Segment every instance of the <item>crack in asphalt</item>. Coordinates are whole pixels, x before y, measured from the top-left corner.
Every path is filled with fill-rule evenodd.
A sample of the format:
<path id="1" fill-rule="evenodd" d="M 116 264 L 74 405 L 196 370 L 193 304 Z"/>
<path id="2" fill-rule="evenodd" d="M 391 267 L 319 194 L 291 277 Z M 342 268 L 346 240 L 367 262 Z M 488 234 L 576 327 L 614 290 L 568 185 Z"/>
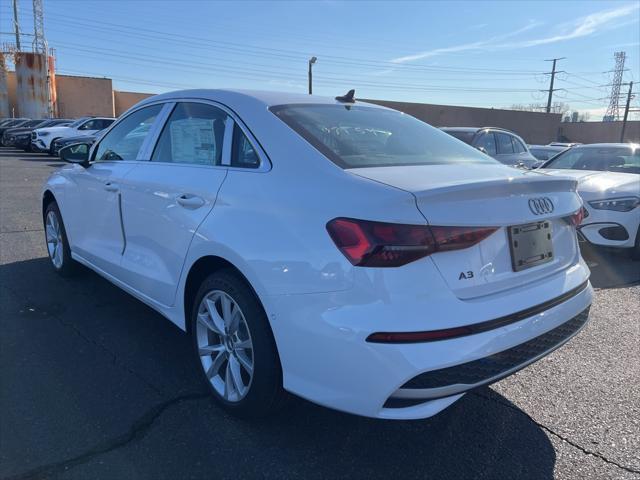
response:
<path id="1" fill-rule="evenodd" d="M 93 458 L 113 451 L 144 438 L 158 419 L 171 407 L 184 402 L 201 400 L 209 397 L 209 393 L 191 393 L 172 398 L 153 407 L 135 421 L 129 430 L 122 434 L 95 446 L 76 456 L 57 462 L 47 464 L 13 476 L 4 478 L 7 480 L 22 480 L 47 478 L 70 470 L 75 467 L 88 462 Z"/>
<path id="2" fill-rule="evenodd" d="M 96 347 L 106 353 L 111 359 L 111 363 L 120 369 L 123 370 L 132 375 L 161 397 L 165 397 L 167 393 L 127 365 L 119 361 L 117 355 L 109 349 L 103 344 L 84 334 L 74 323 L 66 321 L 56 313 L 48 311 L 42 310 L 42 312 L 51 318 L 55 319 L 58 323 L 74 332 L 79 337 L 86 342 Z M 22 298 L 10 287 L 5 285 L 4 287 L 17 298 Z"/>
<path id="3" fill-rule="evenodd" d="M 583 454 L 592 456 L 601 460 L 609 464 L 631 473 L 640 474 L 640 470 L 620 464 L 607 458 L 600 453 L 591 451 L 574 442 L 568 438 L 556 432 L 549 427 L 538 422 L 526 412 L 518 407 L 488 396 L 482 394 L 477 392 L 469 392 L 475 396 L 496 403 L 515 411 L 518 412 L 526 417 L 537 426 L 545 431 L 570 445 L 583 453 Z"/>

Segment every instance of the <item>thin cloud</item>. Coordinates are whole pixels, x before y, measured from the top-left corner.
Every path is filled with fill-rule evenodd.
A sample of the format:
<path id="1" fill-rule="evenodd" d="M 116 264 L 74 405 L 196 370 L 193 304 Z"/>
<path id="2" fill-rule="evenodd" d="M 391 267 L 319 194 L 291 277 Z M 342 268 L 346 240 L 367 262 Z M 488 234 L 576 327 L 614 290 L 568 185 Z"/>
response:
<path id="1" fill-rule="evenodd" d="M 428 58 L 444 54 L 451 53 L 474 50 L 484 50 L 492 44 L 499 41 L 518 35 L 541 24 L 537 22 L 531 22 L 527 25 L 510 33 L 492 37 L 486 40 L 478 41 L 460 45 L 449 47 L 440 48 L 406 56 L 395 58 L 390 61 L 394 63 L 404 63 L 416 60 Z"/>
<path id="2" fill-rule="evenodd" d="M 528 47 L 559 42 L 582 37 L 589 36 L 605 28 L 609 28 L 614 21 L 626 17 L 640 8 L 639 4 L 632 4 L 606 11 L 597 12 L 578 19 L 572 29 L 565 33 L 543 38 L 526 41 L 515 45 L 518 47 Z M 633 23 L 638 19 L 628 19 L 627 23 Z"/>
<path id="3" fill-rule="evenodd" d="M 582 17 L 572 22 L 559 25 L 561 32 L 550 36 L 523 41 L 509 42 L 502 41 L 514 37 L 541 24 L 533 22 L 522 28 L 509 33 L 484 40 L 449 47 L 439 48 L 397 58 L 390 60 L 394 63 L 404 63 L 450 53 L 469 51 L 488 51 L 506 49 L 524 48 L 560 42 L 588 36 L 615 27 L 637 22 L 638 18 L 634 16 L 630 18 L 630 15 L 638 11 L 640 5 L 635 3 L 613 9 L 601 11 Z"/>

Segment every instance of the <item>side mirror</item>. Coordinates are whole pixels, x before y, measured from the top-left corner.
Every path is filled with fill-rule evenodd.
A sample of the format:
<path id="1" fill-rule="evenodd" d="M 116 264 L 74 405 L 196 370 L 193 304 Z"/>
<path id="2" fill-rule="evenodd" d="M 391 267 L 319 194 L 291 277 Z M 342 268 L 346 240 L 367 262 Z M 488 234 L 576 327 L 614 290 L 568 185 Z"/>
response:
<path id="1" fill-rule="evenodd" d="M 59 153 L 60 158 L 66 162 L 79 164 L 85 168 L 89 166 L 89 158 L 90 144 L 86 143 L 77 143 L 65 147 L 60 150 Z"/>
<path id="2" fill-rule="evenodd" d="M 485 148 L 481 146 L 476 146 L 478 147 L 474 147 L 478 150 L 487 155 L 488 155 L 488 154 Z"/>

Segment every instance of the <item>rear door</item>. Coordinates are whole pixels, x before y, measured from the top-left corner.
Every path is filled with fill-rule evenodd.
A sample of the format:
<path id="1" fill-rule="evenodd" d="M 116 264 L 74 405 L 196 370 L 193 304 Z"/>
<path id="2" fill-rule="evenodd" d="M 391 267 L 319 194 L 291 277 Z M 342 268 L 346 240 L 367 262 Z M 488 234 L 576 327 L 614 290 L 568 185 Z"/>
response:
<path id="1" fill-rule="evenodd" d="M 516 160 L 516 164 L 520 164 L 528 168 L 533 168 L 534 165 L 538 163 L 537 159 L 529 152 L 527 148 L 524 144 L 519 138 L 515 136 L 511 136 L 512 143 L 514 151 L 514 157 Z"/>
<path id="2" fill-rule="evenodd" d="M 515 152 L 512 140 L 512 136 L 506 133 L 497 131 L 494 134 L 496 139 L 497 151 L 497 155 L 493 158 L 495 158 L 502 163 L 508 165 L 516 165 L 518 162 L 518 156 Z"/>
<path id="3" fill-rule="evenodd" d="M 232 119 L 222 107 L 212 103 L 193 100 L 176 103 L 161 131 L 155 145 L 151 145 L 148 152 L 149 161 L 138 164 L 128 175 L 122 194 L 123 225 L 126 241 L 122 263 L 122 280 L 146 296 L 164 305 L 172 305 L 186 254 L 195 232 L 214 206 L 218 192 L 227 173 L 231 149 Z"/>

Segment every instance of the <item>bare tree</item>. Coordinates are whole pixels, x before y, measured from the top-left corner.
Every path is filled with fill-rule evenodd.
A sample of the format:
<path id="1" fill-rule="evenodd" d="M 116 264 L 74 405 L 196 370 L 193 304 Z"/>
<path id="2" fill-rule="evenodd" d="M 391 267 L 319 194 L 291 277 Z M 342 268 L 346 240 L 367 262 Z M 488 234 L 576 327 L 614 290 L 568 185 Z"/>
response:
<path id="1" fill-rule="evenodd" d="M 511 106 L 511 110 L 527 111 L 546 112 L 546 105 L 541 103 L 531 103 L 527 105 L 523 104 L 515 104 Z M 557 113 L 564 114 L 570 110 L 570 106 L 566 103 L 562 102 L 554 102 L 551 107 L 551 113 Z"/>

